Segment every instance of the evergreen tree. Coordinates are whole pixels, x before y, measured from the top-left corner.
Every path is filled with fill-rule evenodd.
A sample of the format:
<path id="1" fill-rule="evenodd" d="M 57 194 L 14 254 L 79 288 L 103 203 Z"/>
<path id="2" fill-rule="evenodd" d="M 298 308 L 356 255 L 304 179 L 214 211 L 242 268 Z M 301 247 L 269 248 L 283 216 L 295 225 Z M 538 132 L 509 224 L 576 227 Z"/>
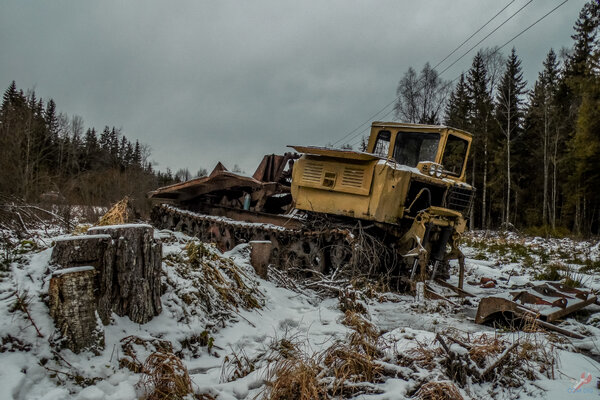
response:
<path id="1" fill-rule="evenodd" d="M 142 164 L 142 158 L 140 145 L 139 141 L 136 141 L 132 159 L 132 164 L 136 167 L 142 167 L 141 162 Z"/>
<path id="2" fill-rule="evenodd" d="M 503 161 L 506 167 L 506 188 L 505 211 L 504 222 L 510 223 L 511 197 L 512 184 L 511 169 L 511 143 L 520 132 L 522 127 L 523 107 L 523 96 L 526 92 L 526 82 L 523 77 L 521 66 L 521 60 L 518 59 L 515 48 L 513 48 L 506 64 L 506 68 L 499 85 L 496 101 L 496 118 L 504 138 L 505 153 L 506 157 Z"/>
<path id="3" fill-rule="evenodd" d="M 574 41 L 573 50 L 567 58 L 565 65 L 564 83 L 561 88 L 566 130 L 570 134 L 567 140 L 570 146 L 570 150 L 566 156 L 567 174 L 568 178 L 563 189 L 567 194 L 566 199 L 567 212 L 572 220 L 572 228 L 575 233 L 582 233 L 591 228 L 590 221 L 590 213 L 597 213 L 598 204 L 593 202 L 596 190 L 591 183 L 595 180 L 589 176 L 585 163 L 590 160 L 589 155 L 594 153 L 593 149 L 596 142 L 593 136 L 589 136 L 589 127 L 594 125 L 594 106 L 596 106 L 596 89 L 598 74 L 596 67 L 600 45 L 598 41 L 598 35 L 600 28 L 600 3 L 596 1 L 590 1 L 584 5 L 574 26 L 575 33 L 571 36 Z"/>
<path id="4" fill-rule="evenodd" d="M 467 87 L 464 76 L 464 74 L 461 74 L 458 82 L 454 90 L 451 93 L 446 108 L 445 124 L 460 129 L 468 129 L 469 122 L 470 104 Z"/>
<path id="5" fill-rule="evenodd" d="M 527 142 L 525 147 L 532 157 L 526 157 L 519 163 L 521 167 L 521 175 L 528 175 L 527 182 L 537 181 L 543 189 L 541 193 L 535 193 L 529 198 L 534 198 L 542 212 L 540 222 L 544 225 L 550 224 L 554 230 L 556 222 L 556 208 L 557 186 L 556 181 L 558 174 L 558 156 L 560 137 L 560 121 L 557 117 L 559 112 L 557 103 L 560 77 L 559 64 L 555 53 L 551 48 L 543 64 L 544 70 L 539 74 L 533 90 L 530 94 L 529 106 L 527 110 Z M 541 164 L 537 160 L 542 160 Z"/>
<path id="6" fill-rule="evenodd" d="M 476 209 L 480 210 L 480 226 L 485 228 L 489 226 L 488 215 L 488 190 L 489 137 L 491 126 L 493 106 L 485 62 L 481 52 L 478 52 L 474 58 L 470 69 L 467 74 L 466 87 L 469 104 L 468 130 L 474 134 L 470 155 L 471 177 L 471 184 L 476 187 L 481 187 L 482 194 L 471 210 L 470 224 L 472 229 L 476 224 Z M 484 165 L 478 166 L 478 160 Z M 478 167 L 481 168 L 481 173 L 479 173 Z"/>

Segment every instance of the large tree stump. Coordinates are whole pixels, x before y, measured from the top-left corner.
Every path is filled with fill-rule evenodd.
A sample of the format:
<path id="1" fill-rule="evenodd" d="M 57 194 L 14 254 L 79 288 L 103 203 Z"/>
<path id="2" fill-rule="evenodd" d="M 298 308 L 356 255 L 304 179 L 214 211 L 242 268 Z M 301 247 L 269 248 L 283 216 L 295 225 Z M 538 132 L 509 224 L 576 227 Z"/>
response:
<path id="1" fill-rule="evenodd" d="M 61 269 L 53 273 L 49 285 L 49 291 L 50 313 L 60 334 L 60 339 L 63 345 L 69 348 L 76 353 L 86 349 L 97 351 L 104 347 L 104 338 L 102 326 L 97 317 L 94 294 L 94 280 L 95 270 L 93 266 L 82 266 L 70 268 Z"/>
<path id="2" fill-rule="evenodd" d="M 153 239 L 153 229 L 151 225 L 137 224 L 103 226 L 90 228 L 87 232 L 96 235 L 111 235 L 113 242 L 114 251 L 107 251 L 98 276 L 99 291 L 98 296 L 98 311 L 103 322 L 108 323 L 111 310 L 120 316 L 127 316 L 134 322 L 142 324 L 147 322 L 161 312 L 160 291 L 160 279 L 162 256 L 162 243 Z"/>
<path id="3" fill-rule="evenodd" d="M 128 224 L 90 228 L 87 235 L 70 237 L 57 240 L 51 258 L 51 265 L 54 271 L 50 284 L 50 312 L 65 344 L 74 351 L 78 351 L 89 346 L 90 340 L 95 343 L 96 319 L 97 314 L 104 325 L 109 324 L 112 311 L 121 316 L 127 316 L 135 323 L 146 323 L 161 312 L 160 291 L 160 281 L 162 258 L 162 243 L 154 239 L 152 226 L 144 224 Z"/>

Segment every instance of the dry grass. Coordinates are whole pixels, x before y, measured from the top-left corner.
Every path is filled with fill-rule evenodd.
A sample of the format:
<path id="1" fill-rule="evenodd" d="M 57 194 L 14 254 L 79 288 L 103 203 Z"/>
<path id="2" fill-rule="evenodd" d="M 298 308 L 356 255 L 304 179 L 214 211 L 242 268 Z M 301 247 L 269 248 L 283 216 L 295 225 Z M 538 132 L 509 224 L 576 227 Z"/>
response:
<path id="1" fill-rule="evenodd" d="M 249 277 L 241 270 L 236 266 L 232 260 L 221 257 L 214 251 L 201 242 L 189 242 L 185 249 L 190 266 L 194 269 L 203 271 L 204 277 L 204 284 L 210 285 L 220 296 L 225 302 L 235 307 L 241 307 L 246 309 L 261 308 L 262 306 L 258 297 L 260 292 L 246 284 L 245 281 L 250 281 Z"/>
<path id="2" fill-rule="evenodd" d="M 526 313 L 523 318 L 523 324 L 522 329 L 524 332 L 533 333 L 541 331 L 544 331 L 540 327 L 538 323 L 538 319 L 539 315 L 535 315 Z"/>
<path id="3" fill-rule="evenodd" d="M 362 315 L 351 311 L 350 311 L 346 311 L 345 317 L 342 323 L 352 329 L 354 331 L 348 336 L 350 346 L 360 350 L 370 357 L 381 357 L 381 351 L 378 347 L 378 340 L 380 336 L 379 330 L 369 321 Z"/>
<path id="4" fill-rule="evenodd" d="M 170 290 L 174 293 L 173 302 L 178 311 L 175 317 L 181 323 L 191 323 L 196 316 L 202 316 L 216 323 L 223 324 L 237 314 L 240 308 L 249 310 L 263 307 L 264 301 L 264 296 L 256 282 L 230 259 L 221 256 L 214 246 L 202 243 L 196 240 L 192 240 L 187 243 L 181 253 L 169 253 L 162 259 L 167 266 L 164 271 L 166 281 L 165 290 Z"/>
<path id="5" fill-rule="evenodd" d="M 143 366 L 143 376 L 138 385 L 146 390 L 145 400 L 174 400 L 182 399 L 186 396 L 193 393 L 192 383 L 186 368 L 178 357 L 171 353 L 154 352 L 146 360 Z"/>
<path id="6" fill-rule="evenodd" d="M 438 364 L 439 359 L 444 353 L 442 348 L 431 345 L 427 345 L 426 343 L 415 340 L 416 346 L 407 350 L 404 354 L 399 354 L 400 365 L 405 366 L 411 366 L 415 364 L 430 371 L 434 369 Z"/>
<path id="7" fill-rule="evenodd" d="M 152 353 L 156 352 L 167 353 L 173 353 L 173 348 L 171 342 L 154 338 L 150 339 L 144 339 L 134 335 L 131 335 L 121 339 L 121 349 L 125 357 L 119 359 L 119 366 L 122 368 L 126 368 L 136 373 L 143 371 L 143 364 L 138 357 L 138 353 Z"/>
<path id="8" fill-rule="evenodd" d="M 96 225 L 100 226 L 115 225 L 129 223 L 135 221 L 137 215 L 133 207 L 131 199 L 126 195 L 124 198 L 115 204 L 102 216 L 101 216 Z"/>
<path id="9" fill-rule="evenodd" d="M 501 353 L 506 347 L 506 342 L 495 335 L 482 334 L 473 339 L 469 344 L 469 355 L 472 361 L 476 363 L 480 368 L 484 365 L 487 359 L 494 357 Z"/>
<path id="10" fill-rule="evenodd" d="M 265 398 L 271 400 L 300 400 L 327 399 L 329 398 L 326 387 L 319 379 L 318 375 L 321 369 L 317 361 L 316 357 L 297 357 L 293 358 L 279 360 L 270 371 L 265 394 Z"/>
<path id="11" fill-rule="evenodd" d="M 364 353 L 360 348 L 347 343 L 338 342 L 326 350 L 323 355 L 323 363 L 328 369 L 328 374 L 333 377 L 331 385 L 331 394 L 334 396 L 343 395 L 345 396 L 357 394 L 357 391 L 363 392 L 363 387 L 355 385 L 357 383 L 373 383 L 379 381 L 385 373 L 382 365 L 376 362 L 376 359 L 369 355 Z"/>
<path id="12" fill-rule="evenodd" d="M 360 302 L 359 296 L 360 292 L 349 288 L 344 289 L 340 290 L 339 295 L 339 306 L 341 311 L 345 313 L 349 311 L 365 315 L 369 314 L 366 308 L 362 302 Z"/>
<path id="13" fill-rule="evenodd" d="M 422 400 L 462 400 L 464 399 L 456 385 L 449 381 L 431 381 L 433 382 L 428 382 L 422 385 L 416 393 L 415 398 Z"/>
<path id="14" fill-rule="evenodd" d="M 258 360 L 249 357 L 242 348 L 224 357 L 224 359 L 221 371 L 221 382 L 230 382 L 245 377 L 256 370 Z"/>

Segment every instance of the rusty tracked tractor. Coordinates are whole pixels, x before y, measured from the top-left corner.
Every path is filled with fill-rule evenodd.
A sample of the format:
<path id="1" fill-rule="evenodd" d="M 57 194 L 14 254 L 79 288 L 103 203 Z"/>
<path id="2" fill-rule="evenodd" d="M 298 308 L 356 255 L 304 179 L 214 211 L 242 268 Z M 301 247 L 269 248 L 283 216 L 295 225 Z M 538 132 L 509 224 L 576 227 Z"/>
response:
<path id="1" fill-rule="evenodd" d="M 210 176 L 155 190 L 149 195 L 156 203 L 171 203 L 154 208 L 153 219 L 158 226 L 185 230 L 206 240 L 213 240 L 226 249 L 240 242 L 254 240 L 269 240 L 273 242 L 272 265 L 324 272 L 345 271 L 374 274 L 388 273 L 398 277 L 429 278 L 445 274 L 448 260 L 463 257 L 457 247 L 457 239 L 465 229 L 475 189 L 465 182 L 465 172 L 471 141 L 471 134 L 450 127 L 386 122 L 374 122 L 366 152 L 303 146 L 290 146 L 303 156 L 266 156 L 252 178 L 233 174 L 219 167 Z"/>

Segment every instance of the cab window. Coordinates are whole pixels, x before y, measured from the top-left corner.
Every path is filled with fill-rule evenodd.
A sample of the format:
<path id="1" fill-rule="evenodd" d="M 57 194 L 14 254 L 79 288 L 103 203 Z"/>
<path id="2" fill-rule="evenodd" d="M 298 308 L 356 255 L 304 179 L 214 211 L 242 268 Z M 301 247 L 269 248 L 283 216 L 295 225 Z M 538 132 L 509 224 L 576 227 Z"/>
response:
<path id="1" fill-rule="evenodd" d="M 435 161 L 437 153 L 440 136 L 438 133 L 417 132 L 398 132 L 394 149 L 394 158 L 398 163 L 412 167 L 416 167 L 419 162 L 424 161 Z"/>
<path id="2" fill-rule="evenodd" d="M 446 144 L 442 160 L 442 164 L 446 173 L 456 176 L 461 176 L 468 145 L 468 141 L 453 135 L 449 135 Z"/>
<path id="3" fill-rule="evenodd" d="M 386 158 L 388 157 L 389 151 L 390 142 L 391 134 L 389 131 L 380 131 L 378 134 L 373 152 L 375 155 Z"/>

